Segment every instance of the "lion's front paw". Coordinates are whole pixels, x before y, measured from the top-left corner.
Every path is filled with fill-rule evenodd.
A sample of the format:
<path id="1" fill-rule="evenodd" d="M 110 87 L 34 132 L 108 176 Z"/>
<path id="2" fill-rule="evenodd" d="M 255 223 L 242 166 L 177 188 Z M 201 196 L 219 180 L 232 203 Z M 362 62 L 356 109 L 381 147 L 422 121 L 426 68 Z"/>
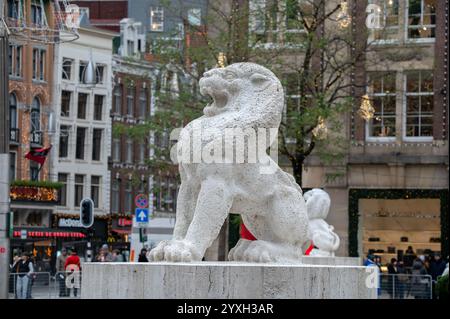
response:
<path id="1" fill-rule="evenodd" d="M 150 261 L 160 261 L 183 262 L 188 262 L 201 260 L 200 254 L 195 248 L 193 244 L 184 240 L 167 240 L 159 243 L 156 248 L 151 251 L 149 257 Z"/>
<path id="2" fill-rule="evenodd" d="M 164 249 L 165 260 L 175 262 L 186 262 L 197 261 L 201 260 L 201 256 L 193 244 L 185 240 L 181 240 L 177 241 L 173 241 L 168 245 Z"/>
<path id="3" fill-rule="evenodd" d="M 163 240 L 153 249 L 150 251 L 149 256 L 149 261 L 164 261 L 165 259 L 164 251 L 165 247 L 169 245 L 171 241 L 169 240 Z"/>
<path id="4" fill-rule="evenodd" d="M 295 247 L 288 244 L 280 244 L 268 242 L 260 240 L 250 241 L 241 239 L 236 246 L 230 251 L 229 258 L 230 261 L 238 261 L 262 263 L 281 262 L 299 262 L 301 255 L 301 249 Z"/>
<path id="5" fill-rule="evenodd" d="M 230 261 L 237 261 L 254 262 L 265 263 L 272 262 L 276 261 L 276 257 L 270 249 L 266 242 L 257 240 L 255 241 L 250 241 L 241 239 L 236 246 L 230 252 L 229 257 L 228 255 Z"/>

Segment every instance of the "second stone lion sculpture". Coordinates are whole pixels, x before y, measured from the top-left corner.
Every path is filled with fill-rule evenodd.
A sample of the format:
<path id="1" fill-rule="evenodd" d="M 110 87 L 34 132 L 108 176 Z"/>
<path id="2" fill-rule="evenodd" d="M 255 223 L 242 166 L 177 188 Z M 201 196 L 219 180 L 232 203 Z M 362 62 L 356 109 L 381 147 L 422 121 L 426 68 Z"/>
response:
<path id="1" fill-rule="evenodd" d="M 200 152 L 205 155 L 211 155 L 209 149 L 205 152 L 204 148 L 213 143 L 214 147 L 223 145 L 236 147 L 236 142 L 226 138 L 224 131 L 229 128 L 245 130 L 245 138 L 250 138 L 250 130 L 273 129 L 278 131 L 284 106 L 284 94 L 280 81 L 271 71 L 259 65 L 251 63 L 237 63 L 224 68 L 218 68 L 207 71 L 199 82 L 200 92 L 209 95 L 213 101 L 204 108 L 204 115 L 188 124 L 181 132 L 178 145 L 183 150 L 178 153 L 178 158 L 181 183 L 178 196 L 175 227 L 173 239 L 161 242 L 150 253 L 150 261 L 162 261 L 185 262 L 202 260 L 206 250 L 216 238 L 225 220 L 230 213 L 240 214 L 246 227 L 259 240 L 251 241 L 241 239 L 229 254 L 229 260 L 255 262 L 295 262 L 301 258 L 303 246 L 309 241 L 309 219 L 301 188 L 296 183 L 293 177 L 279 168 L 277 164 L 268 156 L 266 150 L 275 138 L 269 136 L 269 143 L 260 154 L 259 162 L 247 160 L 241 164 L 226 158 L 224 162 L 212 161 L 191 161 Z M 268 163 L 275 168 L 271 174 L 262 174 L 260 169 Z M 198 141 L 194 138 L 199 129 L 207 138 Z M 248 140 L 244 150 L 246 155 L 251 154 Z M 182 152 L 187 152 L 189 159 L 180 156 Z M 200 151 L 193 146 L 202 146 Z"/>

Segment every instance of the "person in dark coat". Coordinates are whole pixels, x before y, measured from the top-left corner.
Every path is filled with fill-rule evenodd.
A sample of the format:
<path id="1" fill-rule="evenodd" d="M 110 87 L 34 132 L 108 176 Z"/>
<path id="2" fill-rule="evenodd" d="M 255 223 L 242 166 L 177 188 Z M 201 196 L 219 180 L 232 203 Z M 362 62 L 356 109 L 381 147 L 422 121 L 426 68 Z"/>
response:
<path id="1" fill-rule="evenodd" d="M 436 281 L 439 276 L 441 276 L 444 271 L 446 267 L 446 264 L 442 259 L 440 255 L 441 254 L 436 253 L 435 255 L 434 253 L 434 259 L 431 260 L 430 265 L 430 276 L 431 274 L 433 280 Z"/>
<path id="2" fill-rule="evenodd" d="M 411 287 L 412 293 L 416 299 L 425 299 L 428 294 L 430 288 L 430 284 L 429 280 L 424 276 L 428 275 L 428 274 L 423 262 L 420 258 L 416 258 L 413 263 L 412 268 L 412 274 Z"/>
<path id="3" fill-rule="evenodd" d="M 146 248 L 142 248 L 138 258 L 138 262 L 149 262 L 146 253 L 147 255 L 147 250 Z"/>
<path id="4" fill-rule="evenodd" d="M 388 290 L 389 294 L 393 300 L 396 296 L 395 295 L 395 287 L 397 279 L 398 279 L 396 275 L 398 274 L 397 265 L 397 259 L 393 258 L 392 258 L 390 263 L 388 265 Z"/>

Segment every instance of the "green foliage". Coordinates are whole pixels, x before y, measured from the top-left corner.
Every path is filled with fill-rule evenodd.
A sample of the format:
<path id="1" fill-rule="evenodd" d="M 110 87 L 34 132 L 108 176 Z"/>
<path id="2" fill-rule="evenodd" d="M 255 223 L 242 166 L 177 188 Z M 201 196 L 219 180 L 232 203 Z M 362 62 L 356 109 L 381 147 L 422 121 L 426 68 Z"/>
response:
<path id="1" fill-rule="evenodd" d="M 437 294 L 439 297 L 439 299 L 444 299 L 442 300 L 448 299 L 449 295 L 449 276 L 448 274 L 444 276 L 441 276 L 437 281 L 436 288 Z"/>
<path id="2" fill-rule="evenodd" d="M 58 182 L 46 181 L 41 181 L 21 180 L 16 180 L 11 182 L 11 186 L 20 187 L 38 187 L 45 188 L 58 189 L 63 188 L 64 184 Z"/>
<path id="3" fill-rule="evenodd" d="M 229 249 L 231 249 L 236 245 L 239 240 L 240 236 L 240 225 L 242 220 L 240 215 L 234 214 L 230 214 L 229 221 L 229 230 L 228 243 Z"/>

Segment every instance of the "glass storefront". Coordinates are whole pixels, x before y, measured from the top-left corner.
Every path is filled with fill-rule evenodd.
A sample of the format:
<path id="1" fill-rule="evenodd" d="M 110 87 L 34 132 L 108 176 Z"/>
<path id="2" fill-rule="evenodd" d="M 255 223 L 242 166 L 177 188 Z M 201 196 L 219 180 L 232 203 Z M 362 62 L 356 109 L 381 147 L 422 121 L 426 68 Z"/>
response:
<path id="1" fill-rule="evenodd" d="M 413 256 L 428 255 L 434 252 L 440 252 L 441 248 L 441 223 L 440 219 L 441 211 L 441 206 L 440 199 L 427 199 L 420 198 L 416 199 L 359 199 L 359 213 L 361 226 L 360 231 L 359 238 L 364 256 L 371 254 L 380 256 L 383 264 L 389 263 L 392 258 L 403 259 L 407 264 Z"/>

